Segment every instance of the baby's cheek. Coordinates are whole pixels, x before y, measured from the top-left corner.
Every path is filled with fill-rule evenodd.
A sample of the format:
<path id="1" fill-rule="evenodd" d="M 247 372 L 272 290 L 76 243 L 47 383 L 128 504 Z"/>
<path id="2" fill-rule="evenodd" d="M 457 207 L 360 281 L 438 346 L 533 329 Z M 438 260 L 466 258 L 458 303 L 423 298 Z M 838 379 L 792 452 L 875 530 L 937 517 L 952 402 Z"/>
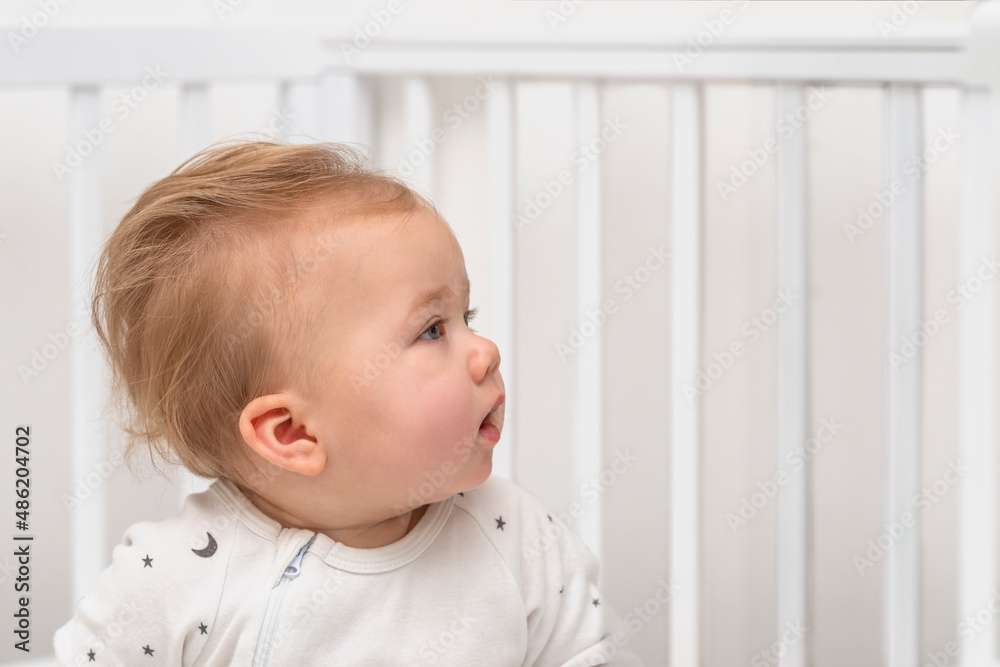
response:
<path id="1" fill-rule="evenodd" d="M 463 420 L 454 416 L 453 412 L 444 406 L 428 407 L 424 413 L 417 418 L 420 422 L 419 428 L 421 448 L 426 456 L 433 458 L 440 458 L 441 453 L 448 450 L 453 443 L 462 440 L 467 434 L 462 432 L 467 429 Z"/>
<path id="2" fill-rule="evenodd" d="M 463 451 L 474 438 L 478 430 L 479 423 L 471 423 L 476 419 L 470 406 L 464 404 L 461 396 L 446 396 L 445 399 L 425 407 L 421 414 L 414 418 L 420 422 L 419 430 L 422 449 L 427 459 L 440 461 L 455 458 L 454 453 Z"/>

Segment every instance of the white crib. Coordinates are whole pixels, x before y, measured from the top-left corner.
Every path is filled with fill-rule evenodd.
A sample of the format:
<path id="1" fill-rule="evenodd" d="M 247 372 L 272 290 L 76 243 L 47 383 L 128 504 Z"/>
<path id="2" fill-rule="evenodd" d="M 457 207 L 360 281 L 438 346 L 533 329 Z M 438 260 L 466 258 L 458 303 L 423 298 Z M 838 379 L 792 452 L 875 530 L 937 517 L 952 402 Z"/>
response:
<path id="1" fill-rule="evenodd" d="M 1000 61 L 1000 1 L 981 2 L 970 18 L 905 29 L 913 15 L 946 10 L 910 2 L 885 3 L 873 23 L 824 24 L 789 7 L 762 21 L 746 3 L 708 3 L 697 9 L 647 3 L 625 9 L 570 2 L 424 9 L 423 19 L 390 1 L 350 24 L 260 26 L 219 24 L 192 26 L 51 26 L 31 14 L 7 26 L 18 35 L 0 55 L 0 108 L 4 109 L 0 246 L 10 316 L 5 323 L 4 429 L 32 423 L 35 544 L 32 655 L 46 655 L 53 632 L 94 585 L 127 524 L 175 511 L 184 495 L 207 482 L 178 474 L 176 487 L 151 481 L 139 488 L 113 471 L 116 436 L 101 416 L 105 370 L 88 334 L 82 285 L 101 241 L 142 187 L 203 146 L 237 131 L 266 131 L 295 141 L 336 140 L 368 144 L 381 166 L 396 169 L 434 199 L 461 239 L 483 330 L 500 348 L 510 407 L 494 470 L 519 482 L 564 516 L 601 558 L 607 602 L 637 630 L 629 643 L 651 665 L 876 665 L 908 667 L 940 659 L 970 667 L 1000 664 L 993 613 L 967 641 L 960 620 L 982 614 L 997 586 L 997 293 L 989 258 L 996 250 Z M 7 643 L 0 664 L 37 664 Z M 9 557 L 0 573 L 11 610 Z"/>

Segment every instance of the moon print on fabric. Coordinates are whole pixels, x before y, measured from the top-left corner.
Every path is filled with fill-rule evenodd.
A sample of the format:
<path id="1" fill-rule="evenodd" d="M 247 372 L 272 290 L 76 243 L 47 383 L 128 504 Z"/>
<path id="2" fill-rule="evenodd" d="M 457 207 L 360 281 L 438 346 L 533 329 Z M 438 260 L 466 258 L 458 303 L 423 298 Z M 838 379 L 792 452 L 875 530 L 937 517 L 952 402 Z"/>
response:
<path id="1" fill-rule="evenodd" d="M 207 558 L 213 556 L 217 549 L 217 543 L 214 537 L 210 533 L 206 533 L 209 541 L 207 546 L 200 550 L 192 549 L 193 553 L 201 557 Z"/>

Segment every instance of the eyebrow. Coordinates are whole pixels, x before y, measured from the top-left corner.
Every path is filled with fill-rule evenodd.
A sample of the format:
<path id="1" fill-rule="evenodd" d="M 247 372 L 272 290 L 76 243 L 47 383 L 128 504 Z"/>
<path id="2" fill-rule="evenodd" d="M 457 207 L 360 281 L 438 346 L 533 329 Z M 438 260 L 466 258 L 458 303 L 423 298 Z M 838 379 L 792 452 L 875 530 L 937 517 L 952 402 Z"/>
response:
<path id="1" fill-rule="evenodd" d="M 433 304 L 444 300 L 448 294 L 454 292 L 448 285 L 439 285 L 439 286 L 429 289 L 419 294 L 412 304 L 404 321 L 408 321 L 425 308 Z M 470 283 L 466 281 L 462 283 L 462 295 L 468 297 L 470 293 Z"/>

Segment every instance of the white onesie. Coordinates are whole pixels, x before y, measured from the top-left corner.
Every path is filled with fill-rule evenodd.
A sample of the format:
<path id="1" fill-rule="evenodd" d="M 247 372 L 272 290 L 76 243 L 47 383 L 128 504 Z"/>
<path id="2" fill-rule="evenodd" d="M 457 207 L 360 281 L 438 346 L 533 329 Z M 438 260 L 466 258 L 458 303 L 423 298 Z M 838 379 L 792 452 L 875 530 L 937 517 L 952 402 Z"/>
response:
<path id="1" fill-rule="evenodd" d="M 57 631 L 54 642 L 59 665 L 279 666 L 436 665 L 476 666 L 638 664 L 610 643 L 604 621 L 596 558 L 573 532 L 560 528 L 532 496 L 507 480 L 493 476 L 480 487 L 430 505 L 418 524 L 398 542 L 377 549 L 353 549 L 311 530 L 283 527 L 258 509 L 228 480 L 216 480 L 206 491 L 188 496 L 180 512 L 160 522 L 140 522 L 130 527 L 113 551 L 111 566 L 101 573 L 97 590 L 81 600 L 73 619 Z"/>

